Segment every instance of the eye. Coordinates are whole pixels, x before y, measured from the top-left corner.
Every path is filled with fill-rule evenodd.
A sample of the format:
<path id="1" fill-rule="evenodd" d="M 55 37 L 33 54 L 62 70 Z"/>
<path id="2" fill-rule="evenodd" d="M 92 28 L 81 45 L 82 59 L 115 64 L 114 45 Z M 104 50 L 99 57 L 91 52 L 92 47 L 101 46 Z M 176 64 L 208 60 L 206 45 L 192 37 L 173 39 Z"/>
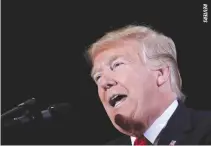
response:
<path id="1" fill-rule="evenodd" d="M 101 77 L 101 75 L 96 75 L 94 78 L 95 82 L 97 82 Z"/>
<path id="2" fill-rule="evenodd" d="M 121 62 L 117 62 L 115 63 L 111 66 L 111 68 L 112 70 L 121 65 L 125 63 Z"/>

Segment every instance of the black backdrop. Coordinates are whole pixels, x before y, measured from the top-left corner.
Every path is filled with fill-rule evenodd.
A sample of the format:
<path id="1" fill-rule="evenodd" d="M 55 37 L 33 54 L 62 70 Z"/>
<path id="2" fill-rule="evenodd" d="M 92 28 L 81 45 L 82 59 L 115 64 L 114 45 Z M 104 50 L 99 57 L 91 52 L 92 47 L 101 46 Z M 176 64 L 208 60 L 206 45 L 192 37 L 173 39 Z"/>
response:
<path id="1" fill-rule="evenodd" d="M 98 98 L 96 88 L 89 75 L 89 68 L 86 63 L 83 53 L 88 46 L 107 31 L 129 24 L 147 24 L 169 36 L 175 41 L 178 52 L 178 60 L 179 66 L 183 80 L 183 91 L 188 97 L 185 103 L 188 107 L 206 110 L 211 108 L 209 103 L 210 81 L 210 56 L 209 52 L 210 46 L 209 41 L 210 35 L 209 28 L 210 24 L 203 23 L 203 2 L 197 3 L 157 3 L 153 2 L 145 3 L 139 1 L 135 2 L 128 1 L 128 3 L 106 3 L 100 2 L 96 3 L 65 1 L 42 1 L 4 0 L 2 4 L 2 104 L 1 111 L 4 112 L 8 110 L 31 97 L 35 97 L 41 109 L 45 109 L 51 104 L 63 102 L 67 102 L 74 106 L 74 110 L 81 116 L 74 122 L 74 117 L 70 115 L 69 120 L 61 122 L 43 123 L 7 129 L 2 127 L 2 144 L 102 144 L 121 135 L 112 126 Z"/>

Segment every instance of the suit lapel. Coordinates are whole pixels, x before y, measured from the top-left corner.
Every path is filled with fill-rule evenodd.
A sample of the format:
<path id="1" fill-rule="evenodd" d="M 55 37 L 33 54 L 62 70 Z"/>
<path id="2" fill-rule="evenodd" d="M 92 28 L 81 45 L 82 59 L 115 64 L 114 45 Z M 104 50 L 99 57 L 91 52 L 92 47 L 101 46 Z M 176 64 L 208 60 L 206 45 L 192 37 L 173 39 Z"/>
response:
<path id="1" fill-rule="evenodd" d="M 190 112 L 184 105 L 184 104 L 179 101 L 179 104 L 177 108 L 172 116 L 169 120 L 166 126 L 162 131 L 159 136 L 159 139 L 158 144 L 161 145 L 168 145 L 171 143 L 175 144 L 176 145 L 181 144 L 182 140 L 185 138 L 187 133 L 190 132 L 191 128 L 190 117 Z"/>

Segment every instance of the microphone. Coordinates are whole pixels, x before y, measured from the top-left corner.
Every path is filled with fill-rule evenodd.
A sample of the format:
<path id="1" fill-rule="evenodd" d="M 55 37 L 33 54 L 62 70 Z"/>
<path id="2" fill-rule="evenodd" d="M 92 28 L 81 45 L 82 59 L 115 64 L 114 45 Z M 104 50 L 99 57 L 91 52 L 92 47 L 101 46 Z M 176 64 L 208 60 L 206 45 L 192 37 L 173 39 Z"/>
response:
<path id="1" fill-rule="evenodd" d="M 70 104 L 68 103 L 58 103 L 60 104 L 55 104 L 50 106 L 45 110 L 39 112 L 38 110 L 35 114 L 33 113 L 29 113 L 31 112 L 27 110 L 23 116 L 18 117 L 8 120 L 7 120 L 4 122 L 3 123 L 4 127 L 9 127 L 18 125 L 22 125 L 30 123 L 34 121 L 42 121 L 57 120 L 55 119 L 61 120 L 62 118 L 66 118 L 70 114 L 71 108 Z"/>
<path id="2" fill-rule="evenodd" d="M 6 112 L 1 115 L 1 119 L 3 119 L 8 116 L 10 116 L 16 113 L 17 112 L 21 111 L 22 110 L 31 106 L 35 105 L 36 101 L 35 98 L 30 98 L 32 99 L 29 99 L 15 107 L 10 110 Z"/>
<path id="3" fill-rule="evenodd" d="M 49 120 L 53 119 L 64 118 L 69 115 L 72 109 L 71 105 L 68 103 L 58 103 L 60 104 L 55 104 L 48 107 L 47 110 L 45 110 L 41 111 L 42 118 L 45 120 Z"/>

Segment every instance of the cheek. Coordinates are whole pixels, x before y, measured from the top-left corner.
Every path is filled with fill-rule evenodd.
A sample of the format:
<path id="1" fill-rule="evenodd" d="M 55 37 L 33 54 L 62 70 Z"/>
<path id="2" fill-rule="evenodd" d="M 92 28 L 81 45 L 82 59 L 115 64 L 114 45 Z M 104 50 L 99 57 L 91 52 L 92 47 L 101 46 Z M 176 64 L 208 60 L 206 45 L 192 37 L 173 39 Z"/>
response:
<path id="1" fill-rule="evenodd" d="M 100 100 L 107 114 L 110 118 L 112 117 L 112 113 L 111 112 L 108 104 L 105 99 L 103 94 L 104 94 L 99 88 L 98 92 Z"/>
<path id="2" fill-rule="evenodd" d="M 121 79 L 122 81 L 126 86 L 134 88 L 135 87 L 140 87 L 143 83 L 146 78 L 145 76 L 145 72 L 144 74 L 143 71 L 137 69 L 129 68 L 123 73 L 122 72 L 122 77 Z"/>
<path id="3" fill-rule="evenodd" d="M 104 90 L 102 88 L 98 88 L 98 95 L 100 99 L 100 100 L 104 107 L 107 113 L 109 110 L 109 108 L 108 105 L 109 107 L 108 103 L 105 98 L 106 97 L 105 93 L 106 94 Z"/>
<path id="4" fill-rule="evenodd" d="M 134 75 L 134 72 L 131 68 L 127 67 L 123 67 L 125 68 L 118 69 L 115 73 L 115 77 L 118 81 L 124 85 L 126 85 L 130 82 L 130 78 Z"/>
<path id="5" fill-rule="evenodd" d="M 155 81 L 154 77 L 149 71 L 142 69 L 134 68 L 136 69 L 132 69 L 128 70 L 127 75 L 125 75 L 124 84 L 128 89 L 130 93 L 134 95 L 132 96 L 148 96 L 152 90 L 154 90 L 156 82 Z"/>
<path id="6" fill-rule="evenodd" d="M 105 93 L 102 88 L 99 88 L 98 86 L 98 95 L 100 99 L 100 100 L 104 105 L 105 103 L 105 94 L 104 96 Z"/>

